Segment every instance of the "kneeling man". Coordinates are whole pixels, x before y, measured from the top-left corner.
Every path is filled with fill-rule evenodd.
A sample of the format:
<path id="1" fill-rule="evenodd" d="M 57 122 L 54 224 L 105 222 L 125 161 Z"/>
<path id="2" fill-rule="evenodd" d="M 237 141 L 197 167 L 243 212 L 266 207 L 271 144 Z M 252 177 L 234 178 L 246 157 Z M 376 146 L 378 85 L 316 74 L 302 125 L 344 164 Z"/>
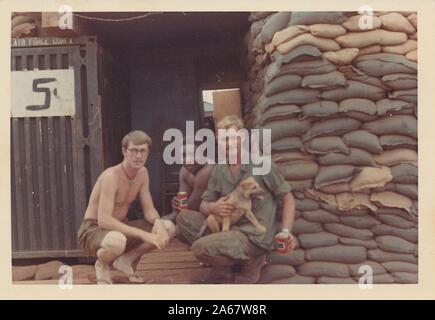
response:
<path id="1" fill-rule="evenodd" d="M 112 266 L 116 269 L 126 274 L 131 282 L 143 282 L 142 278 L 135 275 L 135 269 L 138 261 L 142 255 L 156 248 L 160 250 L 167 246 L 169 240 L 175 235 L 175 227 L 173 223 L 167 220 L 162 220 L 154 207 L 149 188 L 149 176 L 147 168 L 143 166 L 147 159 L 152 142 L 150 137 L 142 131 L 132 131 L 125 136 L 122 141 L 122 152 L 125 158 L 120 164 L 108 168 L 99 176 L 92 191 L 83 222 L 78 232 L 78 236 L 80 244 L 87 254 L 97 258 L 95 265 L 97 280 L 99 284 L 111 284 L 110 270 Z M 131 203 L 136 199 L 138 194 L 143 208 L 144 218 L 132 221 L 126 221 L 128 209 Z"/>

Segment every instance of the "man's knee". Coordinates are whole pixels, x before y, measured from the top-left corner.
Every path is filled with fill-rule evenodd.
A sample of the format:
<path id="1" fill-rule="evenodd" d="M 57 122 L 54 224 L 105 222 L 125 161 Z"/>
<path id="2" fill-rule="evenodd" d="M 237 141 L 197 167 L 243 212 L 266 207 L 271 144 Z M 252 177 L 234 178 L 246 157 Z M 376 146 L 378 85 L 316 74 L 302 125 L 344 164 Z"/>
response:
<path id="1" fill-rule="evenodd" d="M 171 221 L 167 220 L 163 220 L 163 223 L 170 238 L 176 237 L 175 236 L 176 228 L 174 223 Z"/>
<path id="2" fill-rule="evenodd" d="M 116 257 L 122 255 L 124 252 L 126 247 L 127 241 L 127 237 L 123 234 L 121 232 L 115 231 L 111 231 L 107 233 L 102 242 L 101 245 L 102 248 L 108 251 L 108 253 Z"/>

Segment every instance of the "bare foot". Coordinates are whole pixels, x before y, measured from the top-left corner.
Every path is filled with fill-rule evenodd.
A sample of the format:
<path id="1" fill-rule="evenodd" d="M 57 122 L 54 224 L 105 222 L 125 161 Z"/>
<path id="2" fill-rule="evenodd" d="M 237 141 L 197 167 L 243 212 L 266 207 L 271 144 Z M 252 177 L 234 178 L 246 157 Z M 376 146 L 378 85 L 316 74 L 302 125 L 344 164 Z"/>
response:
<path id="1" fill-rule="evenodd" d="M 110 274 L 110 266 L 105 264 L 104 264 L 98 260 L 97 260 L 95 264 L 95 265 L 97 284 L 112 284 L 112 280 Z"/>
<path id="2" fill-rule="evenodd" d="M 140 276 L 136 275 L 134 270 L 132 264 L 128 261 L 122 256 L 119 256 L 113 263 L 113 267 L 117 270 L 122 272 L 126 275 L 127 275 L 130 282 L 135 283 L 145 283 L 145 280 Z"/>

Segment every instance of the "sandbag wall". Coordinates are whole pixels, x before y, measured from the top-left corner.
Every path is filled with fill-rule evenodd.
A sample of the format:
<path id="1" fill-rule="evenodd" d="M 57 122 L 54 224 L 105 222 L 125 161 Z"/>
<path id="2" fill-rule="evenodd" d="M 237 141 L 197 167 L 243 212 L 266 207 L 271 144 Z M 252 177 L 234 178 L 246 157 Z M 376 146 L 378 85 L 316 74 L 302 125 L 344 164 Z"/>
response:
<path id="1" fill-rule="evenodd" d="M 299 248 L 289 256 L 273 252 L 268 258 L 268 265 L 263 269 L 261 283 L 359 283 L 361 265 L 369 265 L 374 273 L 373 283 L 417 283 L 418 258 L 417 119 L 417 15 L 412 12 L 378 12 L 374 14 L 372 29 L 360 29 L 361 16 L 352 12 L 257 12 L 250 15 L 251 29 L 245 38 L 247 59 L 245 65 L 247 78 L 242 89 L 245 105 L 245 121 L 248 128 L 268 128 L 272 130 L 272 156 L 291 185 L 296 199 L 297 216 L 293 230 L 299 241 Z"/>
<path id="2" fill-rule="evenodd" d="M 37 31 L 41 26 L 41 13 L 33 12 L 12 12 L 11 17 L 11 38 L 32 37 L 37 36 Z"/>

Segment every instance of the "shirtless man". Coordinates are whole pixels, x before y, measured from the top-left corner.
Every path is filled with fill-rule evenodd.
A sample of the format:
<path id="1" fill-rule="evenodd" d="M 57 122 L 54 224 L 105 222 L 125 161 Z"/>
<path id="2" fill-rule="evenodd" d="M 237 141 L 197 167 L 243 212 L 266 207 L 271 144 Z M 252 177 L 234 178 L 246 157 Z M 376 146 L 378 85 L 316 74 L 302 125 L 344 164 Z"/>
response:
<path id="1" fill-rule="evenodd" d="M 138 261 L 142 255 L 156 248 L 160 250 L 167 246 L 169 240 L 175 235 L 175 225 L 170 221 L 161 219 L 153 204 L 149 188 L 149 176 L 147 168 L 143 166 L 147 159 L 152 141 L 148 135 L 142 131 L 132 131 L 125 136 L 122 141 L 122 152 L 124 156 L 123 162 L 115 166 L 107 168 L 98 178 L 92 191 L 87 209 L 85 213 L 84 220 L 78 232 L 78 236 L 80 244 L 87 254 L 97 258 L 95 267 L 98 284 L 112 284 L 110 273 L 111 266 L 127 275 L 130 281 L 142 283 L 143 279 L 135 274 L 135 269 Z M 128 208 L 139 194 L 144 216 L 141 220 L 126 221 Z"/>
<path id="2" fill-rule="evenodd" d="M 188 195 L 188 209 L 191 210 L 199 211 L 202 193 L 207 189 L 209 179 L 215 165 L 216 164 L 209 164 L 201 165 L 196 162 L 189 164 L 184 163 L 179 172 L 179 192 L 186 192 Z M 164 218 L 174 221 L 180 210 L 180 205 L 177 197 L 173 197 L 172 202 L 173 213 L 164 216 Z M 183 155 L 183 159 L 186 159 L 185 149 L 184 147 Z M 193 149 L 195 151 L 195 145 Z"/>

